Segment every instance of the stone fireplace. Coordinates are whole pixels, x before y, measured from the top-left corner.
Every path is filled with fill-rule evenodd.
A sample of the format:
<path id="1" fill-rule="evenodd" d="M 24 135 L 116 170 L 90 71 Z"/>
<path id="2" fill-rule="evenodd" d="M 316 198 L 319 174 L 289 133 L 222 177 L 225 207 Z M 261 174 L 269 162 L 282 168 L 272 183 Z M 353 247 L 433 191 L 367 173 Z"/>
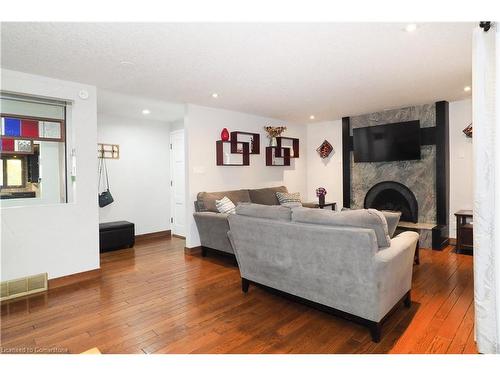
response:
<path id="1" fill-rule="evenodd" d="M 422 144 L 421 149 L 421 159 L 385 162 L 354 162 L 353 154 L 350 155 L 350 169 L 351 173 L 350 184 L 350 208 L 361 208 L 366 207 L 365 200 L 369 190 L 381 183 L 390 182 L 398 183 L 405 186 L 417 200 L 417 220 L 401 220 L 405 221 L 432 224 L 436 224 L 436 146 L 432 144 Z M 427 128 L 436 127 L 435 104 L 430 104 L 350 117 L 350 127 L 354 128 L 417 120 L 420 121 L 421 128 Z M 397 184 L 391 184 L 394 188 Z"/>
<path id="2" fill-rule="evenodd" d="M 342 118 L 343 202 L 344 207 L 357 208 L 373 208 L 398 211 L 402 212 L 400 229 L 414 230 L 420 232 L 420 247 L 442 249 L 448 244 L 449 230 L 449 126 L 448 103 L 442 101 L 433 103 L 383 111 Z M 353 154 L 353 129 L 409 121 L 419 121 L 420 125 L 421 159 L 417 160 L 407 160 L 376 162 L 355 162 Z"/>
<path id="3" fill-rule="evenodd" d="M 386 181 L 375 184 L 367 193 L 364 200 L 364 208 L 374 208 L 380 210 L 398 211 L 402 213 L 401 218 L 402 221 L 417 223 L 418 221 L 418 203 L 416 198 L 412 191 L 408 187 L 401 183 L 394 181 Z"/>

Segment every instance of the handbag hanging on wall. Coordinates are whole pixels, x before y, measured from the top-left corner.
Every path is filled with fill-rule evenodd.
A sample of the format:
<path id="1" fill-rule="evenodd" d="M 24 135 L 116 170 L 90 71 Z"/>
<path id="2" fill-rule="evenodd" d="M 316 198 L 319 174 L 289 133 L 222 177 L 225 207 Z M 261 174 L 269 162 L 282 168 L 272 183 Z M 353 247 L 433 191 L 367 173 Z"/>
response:
<path id="1" fill-rule="evenodd" d="M 98 201 L 99 207 L 104 207 L 112 203 L 114 200 L 110 192 L 109 187 L 109 182 L 108 173 L 105 160 L 104 158 L 100 158 L 99 168 L 99 172 L 98 189 L 100 188 L 100 183 L 102 174 L 104 173 L 105 175 L 105 190 L 102 192 L 98 194 Z"/>

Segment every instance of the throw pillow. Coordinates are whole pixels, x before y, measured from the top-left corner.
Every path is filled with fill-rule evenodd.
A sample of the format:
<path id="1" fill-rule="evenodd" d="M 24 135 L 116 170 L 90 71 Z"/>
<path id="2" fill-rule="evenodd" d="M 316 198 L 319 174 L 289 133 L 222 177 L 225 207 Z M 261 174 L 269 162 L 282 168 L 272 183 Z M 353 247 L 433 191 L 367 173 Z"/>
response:
<path id="1" fill-rule="evenodd" d="M 215 200 L 215 204 L 217 209 L 220 213 L 234 214 L 235 212 L 235 206 L 233 202 L 228 198 L 225 195 L 223 198 L 219 200 Z"/>
<path id="2" fill-rule="evenodd" d="M 301 199 L 300 194 L 299 192 L 295 193 L 290 193 L 276 192 L 276 195 L 280 204 L 280 205 L 291 206 L 296 206 L 301 205 Z"/>
<path id="3" fill-rule="evenodd" d="M 381 211 L 382 213 L 385 217 L 387 222 L 388 228 L 388 232 L 390 237 L 393 238 L 401 217 L 401 212 L 391 211 Z"/>

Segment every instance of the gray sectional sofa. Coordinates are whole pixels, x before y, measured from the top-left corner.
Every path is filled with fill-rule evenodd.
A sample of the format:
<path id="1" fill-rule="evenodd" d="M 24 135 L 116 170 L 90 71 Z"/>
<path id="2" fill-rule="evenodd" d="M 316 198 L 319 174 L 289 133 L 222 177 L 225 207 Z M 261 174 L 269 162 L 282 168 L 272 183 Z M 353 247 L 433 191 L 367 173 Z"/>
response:
<path id="1" fill-rule="evenodd" d="M 287 188 L 283 186 L 274 187 L 257 189 L 245 189 L 229 191 L 213 192 L 201 192 L 197 194 L 197 199 L 194 203 L 195 207 L 195 213 L 193 214 L 199 233 L 202 250 L 202 255 L 205 256 L 208 249 L 213 249 L 227 253 L 233 254 L 234 252 L 227 236 L 229 230 L 228 215 L 219 213 L 215 205 L 215 200 L 220 200 L 226 195 L 235 205 L 240 202 L 250 202 L 265 205 L 280 205 L 275 192 L 288 192 Z"/>
<path id="2" fill-rule="evenodd" d="M 269 206 L 248 203 L 237 205 L 236 214 L 229 215 L 228 220 L 230 230 L 228 235 L 232 244 L 241 274 L 243 291 L 248 292 L 249 281 L 270 287 L 323 307 L 336 314 L 366 325 L 370 328 L 373 341 L 380 341 L 381 325 L 390 313 L 402 300 L 409 307 L 414 254 L 419 235 L 414 232 L 403 232 L 392 238 L 384 215 L 376 210 L 357 210 L 338 212 L 298 207 L 292 209 L 280 206 Z"/>

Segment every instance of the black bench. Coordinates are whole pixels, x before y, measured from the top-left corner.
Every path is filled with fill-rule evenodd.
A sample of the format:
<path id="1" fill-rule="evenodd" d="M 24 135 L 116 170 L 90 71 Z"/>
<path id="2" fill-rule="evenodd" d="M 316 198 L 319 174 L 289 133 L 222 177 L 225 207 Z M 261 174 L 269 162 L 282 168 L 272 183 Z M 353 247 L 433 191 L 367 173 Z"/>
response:
<path id="1" fill-rule="evenodd" d="M 133 247 L 135 242 L 135 229 L 134 224 L 126 221 L 116 221 L 118 222 L 99 223 L 99 234 L 100 252 L 104 252 L 126 248 Z"/>

